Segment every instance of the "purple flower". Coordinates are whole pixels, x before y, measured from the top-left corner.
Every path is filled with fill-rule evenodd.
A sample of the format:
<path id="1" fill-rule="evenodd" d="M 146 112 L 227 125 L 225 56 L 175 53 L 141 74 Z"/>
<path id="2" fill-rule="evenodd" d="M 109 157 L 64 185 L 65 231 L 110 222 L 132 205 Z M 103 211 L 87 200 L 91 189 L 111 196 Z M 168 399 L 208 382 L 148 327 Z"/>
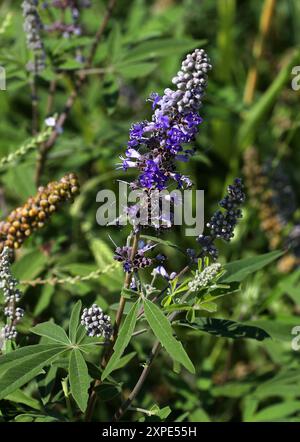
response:
<path id="1" fill-rule="evenodd" d="M 133 166 L 139 170 L 139 176 L 134 187 L 140 186 L 146 189 L 155 190 L 164 190 L 173 179 L 179 188 L 186 186 L 190 188 L 192 184 L 188 177 L 181 176 L 176 170 L 176 160 L 185 161 L 194 153 L 193 149 L 186 149 L 185 145 L 194 140 L 202 120 L 198 112 L 207 82 L 207 73 L 211 68 L 208 58 L 204 50 L 196 49 L 192 54 L 188 54 L 173 82 L 176 86 L 176 90 L 165 89 L 163 97 L 154 92 L 149 96 L 154 112 L 151 122 L 143 121 L 132 125 L 129 135 L 128 147 L 125 158 L 122 158 L 124 171 Z"/>

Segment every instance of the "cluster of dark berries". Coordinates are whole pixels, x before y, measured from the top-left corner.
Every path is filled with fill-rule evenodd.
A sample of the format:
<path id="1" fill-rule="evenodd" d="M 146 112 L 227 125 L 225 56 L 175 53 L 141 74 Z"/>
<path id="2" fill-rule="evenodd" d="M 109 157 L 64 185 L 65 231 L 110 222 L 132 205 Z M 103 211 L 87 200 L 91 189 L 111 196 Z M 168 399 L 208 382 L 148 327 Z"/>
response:
<path id="1" fill-rule="evenodd" d="M 218 250 L 214 243 L 214 237 L 213 237 L 209 235 L 201 235 L 197 238 L 197 242 L 200 244 L 201 248 L 201 252 L 200 256 L 202 257 L 209 256 L 215 261 L 218 257 Z"/>
<path id="2" fill-rule="evenodd" d="M 245 200 L 245 195 L 243 189 L 243 184 L 241 178 L 236 178 L 233 184 L 228 186 L 227 190 L 228 194 L 219 202 L 219 206 L 225 211 L 219 210 L 215 212 L 207 226 L 210 230 L 210 235 L 200 235 L 197 240 L 200 244 L 202 248 L 201 257 L 208 256 L 215 260 L 218 256 L 218 251 L 214 243 L 215 239 L 222 239 L 229 242 L 234 236 L 234 229 L 238 221 L 242 216 L 241 206 Z"/>
<path id="3" fill-rule="evenodd" d="M 66 175 L 58 181 L 51 182 L 45 187 L 40 187 L 37 194 L 33 197 L 30 197 L 24 205 L 12 211 L 5 221 L 0 223 L 0 250 L 5 246 L 16 249 L 20 247 L 26 238 L 30 236 L 32 232 L 44 226 L 47 220 L 57 209 L 60 204 L 67 201 L 72 201 L 79 191 L 79 185 L 78 180 L 75 174 L 71 173 Z"/>
<path id="4" fill-rule="evenodd" d="M 23 27 L 26 34 L 28 48 L 33 51 L 34 55 L 34 62 L 30 62 L 27 66 L 28 69 L 36 74 L 42 71 L 45 67 L 45 60 L 46 58 L 44 46 L 41 36 L 41 30 L 44 28 L 37 10 L 38 2 L 37 0 L 24 0 L 22 4 L 23 11 L 24 23 Z"/>
<path id="5" fill-rule="evenodd" d="M 6 246 L 0 254 L 0 288 L 2 289 L 5 301 L 4 315 L 6 316 L 8 323 L 2 328 L 1 332 L 1 336 L 3 340 L 10 339 L 15 339 L 17 335 L 16 325 L 24 315 L 24 309 L 15 306 L 20 300 L 22 293 L 17 287 L 19 283 L 13 276 L 11 272 L 11 259 L 12 251 Z"/>
<path id="6" fill-rule="evenodd" d="M 242 217 L 242 213 L 240 207 L 243 203 L 245 199 L 245 195 L 243 189 L 242 181 L 240 178 L 236 178 L 233 185 L 228 186 L 228 194 L 221 200 L 219 204 L 226 212 L 219 210 L 215 212 L 207 226 L 210 230 L 210 233 L 212 237 L 225 240 L 226 241 L 230 241 L 234 235 L 234 229 L 238 221 L 238 219 Z"/>
<path id="7" fill-rule="evenodd" d="M 132 247 L 128 246 L 124 246 L 122 247 L 116 247 L 115 252 L 114 259 L 122 263 L 123 265 L 124 271 L 128 273 L 138 271 L 139 269 L 147 267 L 152 265 L 152 259 L 144 255 L 151 248 L 148 246 L 143 246 L 138 249 L 133 257 L 132 256 L 133 251 Z"/>
<path id="8" fill-rule="evenodd" d="M 79 35 L 82 33 L 82 29 L 80 25 L 80 13 L 81 9 L 90 7 L 91 3 L 89 0 L 53 0 L 43 2 L 42 7 L 45 9 L 52 7 L 53 8 L 59 9 L 65 12 L 65 14 L 69 10 L 72 22 L 71 23 L 66 21 L 65 17 L 64 20 L 56 21 L 44 27 L 47 32 L 57 32 L 64 36 L 62 37 L 68 38 L 72 35 Z M 66 17 L 66 14 L 63 15 Z"/>
<path id="9" fill-rule="evenodd" d="M 104 314 L 102 309 L 96 304 L 94 304 L 89 308 L 84 308 L 81 318 L 81 323 L 86 329 L 88 336 L 95 337 L 103 337 L 106 339 L 110 339 L 111 335 L 112 335 L 113 329 L 111 324 L 111 320 L 109 316 Z"/>

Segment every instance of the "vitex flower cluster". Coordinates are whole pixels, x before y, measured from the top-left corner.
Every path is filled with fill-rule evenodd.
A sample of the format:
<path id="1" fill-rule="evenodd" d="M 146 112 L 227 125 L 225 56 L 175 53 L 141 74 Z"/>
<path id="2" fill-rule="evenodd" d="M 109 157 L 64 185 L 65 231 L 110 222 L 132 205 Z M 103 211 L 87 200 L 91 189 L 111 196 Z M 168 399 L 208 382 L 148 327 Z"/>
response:
<path id="1" fill-rule="evenodd" d="M 2 328 L 1 333 L 1 338 L 4 340 L 10 339 L 11 340 L 16 338 L 17 334 L 16 325 L 24 315 L 24 309 L 15 306 L 20 300 L 22 293 L 17 287 L 18 286 L 18 282 L 13 276 L 10 269 L 11 265 L 11 257 L 12 251 L 6 246 L 0 254 L 0 288 L 2 289 L 5 301 L 4 315 L 7 317 L 7 324 Z"/>
<path id="2" fill-rule="evenodd" d="M 147 267 L 152 265 L 152 259 L 145 256 L 145 253 L 150 250 L 153 246 L 149 245 L 145 245 L 141 240 L 139 243 L 139 247 L 133 257 L 132 255 L 133 249 L 131 246 L 116 247 L 115 252 L 114 259 L 122 263 L 123 265 L 124 271 L 128 273 L 138 271 L 139 269 Z"/>
<path id="3" fill-rule="evenodd" d="M 41 4 L 44 9 L 55 8 L 61 10 L 64 18 L 60 20 L 57 20 L 50 24 L 45 26 L 45 30 L 49 32 L 57 32 L 63 35 L 63 37 L 68 38 L 72 35 L 79 35 L 83 32 L 80 23 L 80 15 L 81 9 L 90 7 L 91 3 L 89 0 L 54 0 L 50 1 L 46 1 Z M 71 23 L 66 21 L 69 19 L 67 18 L 68 12 L 71 17 Z"/>
<path id="4" fill-rule="evenodd" d="M 24 20 L 24 30 L 26 34 L 27 42 L 28 47 L 33 51 L 34 55 L 34 62 L 28 63 L 27 68 L 32 72 L 36 74 L 42 71 L 45 67 L 45 60 L 46 58 L 44 46 L 41 36 L 41 31 L 43 27 L 37 8 L 38 4 L 38 0 L 24 0 L 22 4 Z"/>
<path id="5" fill-rule="evenodd" d="M 35 197 L 30 197 L 24 205 L 12 211 L 5 221 L 0 223 L 0 250 L 5 246 L 16 249 L 20 247 L 25 240 L 36 230 L 42 228 L 49 217 L 56 211 L 60 204 L 67 201 L 73 201 L 74 197 L 79 193 L 79 183 L 76 175 L 72 173 L 66 175 L 58 181 L 50 182 L 46 187 L 40 186 Z"/>
<path id="6" fill-rule="evenodd" d="M 222 267 L 220 263 L 214 263 L 207 267 L 206 267 L 201 271 L 197 270 L 193 279 L 193 280 L 188 283 L 189 291 L 194 292 L 198 291 L 203 288 L 208 286 L 211 282 L 221 271 Z"/>
<path id="7" fill-rule="evenodd" d="M 242 217 L 242 213 L 240 207 L 243 203 L 245 199 L 245 195 L 243 189 L 243 184 L 241 178 L 236 178 L 233 184 L 227 187 L 228 194 L 218 203 L 222 210 L 217 210 L 212 217 L 207 226 L 210 230 L 210 235 L 200 235 L 197 239 L 202 248 L 200 257 L 209 256 L 214 260 L 218 258 L 218 250 L 215 244 L 215 239 L 222 239 L 229 242 L 234 236 L 234 229 L 238 221 L 238 219 Z"/>
<path id="8" fill-rule="evenodd" d="M 166 188 L 171 179 L 176 182 L 179 188 L 192 186 L 189 178 L 180 174 L 176 170 L 176 160 L 187 161 L 194 149 L 186 149 L 185 145 L 193 140 L 198 131 L 198 127 L 202 120 L 198 112 L 207 83 L 207 73 L 212 69 L 207 55 L 203 49 L 196 49 L 193 53 L 188 55 L 182 64 L 181 69 L 172 80 L 177 89 L 166 89 L 163 96 L 153 93 L 150 98 L 153 104 L 154 113 L 151 121 L 144 121 L 135 124 L 131 127 L 129 140 L 125 158 L 121 157 L 124 170 L 133 167 L 138 169 L 139 175 L 136 181 L 130 184 L 132 188 L 143 188 L 149 190 L 161 190 Z"/>
<path id="9" fill-rule="evenodd" d="M 130 184 L 131 189 L 143 192 L 148 197 L 142 199 L 142 203 L 127 208 L 129 217 L 134 216 L 143 209 L 148 213 L 152 192 L 164 190 L 171 182 L 175 182 L 178 188 L 190 187 L 192 183 L 188 177 L 180 174 L 176 169 L 176 161 L 187 161 L 194 150 L 185 146 L 194 140 L 202 119 L 198 113 L 207 84 L 207 74 L 211 69 L 211 65 L 207 55 L 203 49 L 196 49 L 192 54 L 188 54 L 182 64 L 181 69 L 173 79 L 174 89 L 166 89 L 161 97 L 156 93 L 151 94 L 149 100 L 152 101 L 153 115 L 151 121 L 143 121 L 135 124 L 131 127 L 128 145 L 125 157 L 121 157 L 123 169 L 136 168 L 139 173 L 137 179 Z M 151 260 L 144 256 L 145 250 L 139 248 L 133 261 L 130 247 L 117 247 L 115 259 L 123 262 L 124 271 L 130 272 L 151 264 Z M 172 224 L 172 213 L 169 214 L 168 219 L 164 219 L 164 215 L 158 209 L 158 219 L 152 220 L 153 216 L 149 215 L 153 226 L 153 221 L 156 228 L 169 228 Z M 160 200 L 156 208 L 160 209 Z"/>
<path id="10" fill-rule="evenodd" d="M 110 316 L 104 314 L 103 311 L 97 304 L 93 304 L 90 308 L 84 308 L 81 318 L 81 323 L 86 329 L 88 336 L 95 337 L 103 337 L 108 340 L 111 337 L 113 329 L 112 328 Z"/>

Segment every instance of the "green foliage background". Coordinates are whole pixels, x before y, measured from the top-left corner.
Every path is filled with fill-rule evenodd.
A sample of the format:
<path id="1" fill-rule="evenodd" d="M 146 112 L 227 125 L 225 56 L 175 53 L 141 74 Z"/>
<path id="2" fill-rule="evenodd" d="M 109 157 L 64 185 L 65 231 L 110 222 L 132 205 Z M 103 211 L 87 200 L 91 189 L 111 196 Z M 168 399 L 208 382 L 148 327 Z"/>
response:
<path id="1" fill-rule="evenodd" d="M 15 276 L 24 281 L 58 278 L 60 283 L 23 285 L 26 315 L 19 327 L 21 346 L 39 342 L 29 330 L 36 324 L 50 320 L 67 328 L 72 309 L 79 299 L 85 307 L 96 302 L 113 316 L 122 285 L 123 273 L 119 267 L 110 268 L 114 246 L 109 236 L 120 246 L 124 243 L 129 230 L 99 227 L 96 223 L 96 193 L 103 188 L 117 189 L 117 179 L 130 179 L 130 174 L 116 169 L 117 158 L 124 153 L 130 125 L 151 115 L 151 105 L 145 101 L 152 91 L 163 92 L 177 71 L 185 54 L 197 47 L 205 47 L 214 65 L 202 111 L 204 121 L 196 142 L 197 153 L 189 163 L 180 166 L 205 193 L 205 212 L 207 220 L 233 177 L 242 175 L 243 153 L 248 146 L 255 145 L 263 158 L 274 157 L 283 164 L 299 202 L 300 168 L 299 138 L 300 134 L 299 93 L 291 89 L 292 67 L 300 64 L 300 5 L 298 0 L 284 0 L 277 3 L 262 55 L 257 62 L 258 82 L 252 105 L 246 105 L 243 99 L 248 72 L 255 62 L 252 50 L 254 42 L 259 36 L 259 23 L 264 1 L 190 0 L 125 1 L 119 0 L 94 60 L 99 72 L 90 74 L 60 136 L 50 152 L 42 179 L 43 184 L 61 177 L 67 172 L 77 172 L 81 185 L 81 193 L 71 207 L 66 206 L 54 216 L 45 228 L 31 237 L 19 251 L 13 268 Z M 300 421 L 300 353 L 291 349 L 292 328 L 300 324 L 300 269 L 282 275 L 274 261 L 266 267 L 241 279 L 242 288 L 219 303 L 219 310 L 211 315 L 220 322 L 205 317 L 197 329 L 178 327 L 178 335 L 184 335 L 186 349 L 196 368 L 196 375 L 186 372 L 179 376 L 166 353 L 160 354 L 138 399 L 139 408 L 156 410 L 152 417 L 136 411 L 128 411 L 127 420 L 212 421 Z M 26 66 L 29 56 L 22 27 L 21 2 L 5 0 L 0 4 L 0 65 L 6 67 L 7 91 L 0 91 L 0 159 L 18 150 L 31 135 L 31 104 L 29 82 Z M 67 420 L 72 407 L 74 419 L 80 418 L 75 405 L 68 396 L 67 406 L 60 387 L 67 368 L 59 364 L 44 369 L 47 377 L 39 375 L 24 388 L 14 392 L 0 402 L 3 420 Z M 105 1 L 97 2 L 83 14 L 85 35 L 66 40 L 53 36 L 44 39 L 49 55 L 48 66 L 38 80 L 40 123 L 47 117 L 46 108 L 49 84 L 55 74 L 51 66 L 55 68 L 58 81 L 53 112 L 61 112 L 71 89 L 75 70 L 81 66 L 74 59 L 74 47 L 81 47 L 85 53 L 104 13 Z M 36 192 L 34 179 L 37 153 L 33 147 L 28 153 L 1 167 L 0 205 L 2 218 Z M 151 336 L 143 335 L 131 341 L 127 369 L 116 371 L 116 381 L 101 385 L 95 420 L 108 420 L 120 401 L 120 389 L 130 390 L 140 373 L 140 361 L 146 358 L 152 342 Z M 269 253 L 268 241 L 248 200 L 244 208 L 244 216 L 230 245 L 220 244 L 222 263 Z M 186 257 L 175 249 L 163 245 L 160 249 L 168 255 L 168 271 L 178 271 L 186 264 Z M 179 228 L 163 237 L 183 249 L 194 246 L 194 237 L 186 237 Z M 258 339 L 242 339 L 246 325 L 261 327 L 270 337 L 262 336 Z M 98 269 L 107 272 L 94 279 L 74 280 L 75 275 L 83 277 Z M 99 361 L 99 352 L 93 349 L 88 356 L 91 364 Z M 230 326 L 230 321 L 241 323 L 241 329 Z M 292 222 L 297 223 L 297 211 Z"/>

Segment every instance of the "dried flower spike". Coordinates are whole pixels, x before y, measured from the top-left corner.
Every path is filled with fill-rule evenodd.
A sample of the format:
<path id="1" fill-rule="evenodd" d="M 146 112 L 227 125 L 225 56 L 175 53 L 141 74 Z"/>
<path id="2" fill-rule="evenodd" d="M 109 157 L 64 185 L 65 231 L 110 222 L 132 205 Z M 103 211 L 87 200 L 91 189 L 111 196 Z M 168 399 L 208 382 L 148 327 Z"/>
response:
<path id="1" fill-rule="evenodd" d="M 37 194 L 33 197 L 30 197 L 24 205 L 13 210 L 4 222 L 0 223 L 0 249 L 5 246 L 16 249 L 20 247 L 27 237 L 31 236 L 32 232 L 44 226 L 47 220 L 57 209 L 60 204 L 73 199 L 79 193 L 79 185 L 78 180 L 75 174 L 71 173 L 66 175 L 58 181 L 51 182 L 45 187 L 40 187 Z"/>

